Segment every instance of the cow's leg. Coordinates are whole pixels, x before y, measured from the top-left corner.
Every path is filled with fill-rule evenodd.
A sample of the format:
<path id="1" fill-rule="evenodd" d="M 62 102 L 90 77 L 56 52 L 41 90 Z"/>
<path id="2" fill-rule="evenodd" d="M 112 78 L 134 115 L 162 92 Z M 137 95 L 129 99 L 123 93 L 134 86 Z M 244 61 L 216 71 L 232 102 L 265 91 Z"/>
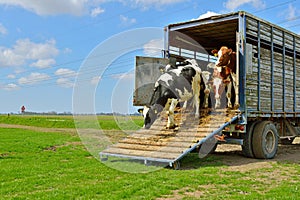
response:
<path id="1" fill-rule="evenodd" d="M 164 109 L 168 112 L 170 108 L 172 101 L 172 99 L 168 99 Z"/>
<path id="2" fill-rule="evenodd" d="M 221 104 L 220 96 L 216 96 L 218 97 L 215 97 L 215 109 L 216 109 L 220 108 Z"/>
<path id="3" fill-rule="evenodd" d="M 223 87 L 222 83 L 222 79 L 218 78 L 214 78 L 213 81 L 213 86 L 215 101 L 215 109 L 217 109 L 221 107 L 221 94 L 223 90 L 221 87 Z"/>
<path id="4" fill-rule="evenodd" d="M 170 129 L 175 127 L 174 116 L 174 111 L 178 103 L 178 100 L 176 99 L 171 99 L 170 108 L 169 106 L 168 115 L 168 119 L 167 128 L 171 128 Z"/>
<path id="5" fill-rule="evenodd" d="M 200 98 L 200 92 L 201 86 L 200 88 L 201 82 L 201 78 L 199 73 L 196 73 L 195 77 L 193 79 L 192 86 L 193 100 L 193 104 L 195 107 L 195 117 L 199 117 Z"/>
<path id="6" fill-rule="evenodd" d="M 184 103 L 182 107 L 182 110 L 185 111 L 186 110 L 188 101 L 184 101 Z"/>
<path id="7" fill-rule="evenodd" d="M 209 99 L 210 89 L 206 88 L 208 89 L 205 89 L 204 94 L 205 94 L 204 99 L 204 108 L 208 108 L 209 103 Z"/>
<path id="8" fill-rule="evenodd" d="M 227 90 L 226 94 L 227 100 L 227 106 L 228 108 L 232 108 L 231 95 L 232 83 L 231 80 L 228 84 L 227 82 Z"/>
<path id="9" fill-rule="evenodd" d="M 234 108 L 238 108 L 239 106 L 239 95 L 238 95 L 239 93 L 237 85 L 237 81 L 236 74 L 232 73 L 231 75 L 233 80 L 233 85 L 235 93 L 235 97 Z"/>

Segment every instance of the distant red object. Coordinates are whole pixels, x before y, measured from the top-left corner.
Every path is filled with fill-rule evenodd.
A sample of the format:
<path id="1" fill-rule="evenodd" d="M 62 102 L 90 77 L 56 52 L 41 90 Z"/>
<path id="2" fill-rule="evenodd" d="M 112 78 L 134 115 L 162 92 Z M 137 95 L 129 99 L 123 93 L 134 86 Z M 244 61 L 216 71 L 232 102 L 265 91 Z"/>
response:
<path id="1" fill-rule="evenodd" d="M 26 108 L 25 108 L 24 104 L 21 108 L 21 112 L 24 113 Z"/>

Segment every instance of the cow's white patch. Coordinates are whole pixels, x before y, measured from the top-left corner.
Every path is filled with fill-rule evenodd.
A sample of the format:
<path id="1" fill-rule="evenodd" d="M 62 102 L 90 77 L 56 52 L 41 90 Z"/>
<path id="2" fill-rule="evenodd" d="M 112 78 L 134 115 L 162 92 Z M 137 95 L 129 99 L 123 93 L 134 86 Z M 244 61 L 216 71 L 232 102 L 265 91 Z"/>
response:
<path id="1" fill-rule="evenodd" d="M 179 94 L 179 101 L 182 102 L 189 100 L 193 95 L 193 93 L 188 91 L 185 87 L 184 90 L 185 91 L 178 90 L 180 89 L 175 89 L 178 94 Z"/>
<path id="2" fill-rule="evenodd" d="M 155 85 L 155 87 L 158 87 L 159 85 L 159 81 L 161 81 L 165 82 L 168 87 L 169 85 L 169 81 L 172 81 L 173 79 L 173 77 L 168 73 L 164 73 L 166 74 L 162 74 L 156 82 Z"/>
<path id="3" fill-rule="evenodd" d="M 221 48 L 218 52 L 218 57 L 216 63 L 215 63 L 217 67 L 220 63 L 220 59 L 222 55 L 222 51 Z"/>
<path id="4" fill-rule="evenodd" d="M 146 106 L 144 106 L 143 113 L 142 113 L 145 120 L 147 113 L 148 113 L 150 108 Z"/>

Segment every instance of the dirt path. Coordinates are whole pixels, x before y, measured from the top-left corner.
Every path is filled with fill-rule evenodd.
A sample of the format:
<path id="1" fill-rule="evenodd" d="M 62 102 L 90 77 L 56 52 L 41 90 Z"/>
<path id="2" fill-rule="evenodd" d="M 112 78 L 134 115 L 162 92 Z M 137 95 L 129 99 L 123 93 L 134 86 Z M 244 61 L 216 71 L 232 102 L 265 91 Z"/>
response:
<path id="1" fill-rule="evenodd" d="M 300 163 L 300 139 L 299 137 L 294 140 L 294 141 L 292 145 L 283 145 L 279 144 L 279 146 L 277 154 L 274 159 L 267 160 L 261 159 L 259 159 L 247 158 L 242 155 L 242 151 L 241 146 L 237 145 L 219 145 L 214 155 L 221 157 L 224 164 L 229 166 L 228 170 L 245 171 L 271 166 L 272 163 L 277 162 L 279 162 Z"/>
<path id="2" fill-rule="evenodd" d="M 44 127 L 28 126 L 24 125 L 10 124 L 0 124 L 0 128 L 15 128 L 29 130 L 44 132 L 59 132 L 64 133 L 77 134 L 77 133 L 76 129 L 70 128 L 48 128 Z"/>

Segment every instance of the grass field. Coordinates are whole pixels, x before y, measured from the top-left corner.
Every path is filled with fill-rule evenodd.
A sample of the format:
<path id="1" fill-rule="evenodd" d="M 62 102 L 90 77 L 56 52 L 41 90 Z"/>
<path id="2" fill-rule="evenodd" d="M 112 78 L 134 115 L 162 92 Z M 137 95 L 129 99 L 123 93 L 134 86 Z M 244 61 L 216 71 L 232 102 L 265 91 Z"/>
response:
<path id="1" fill-rule="evenodd" d="M 142 118 L 138 116 L 132 116 L 129 118 L 133 121 L 128 121 L 129 116 L 88 116 L 90 115 L 84 116 L 77 116 L 75 121 L 72 116 L 64 116 L 54 115 L 50 116 L 46 115 L 44 116 L 36 115 L 38 116 L 30 115 L 9 115 L 11 116 L 4 115 L 0 115 L 0 123 L 9 124 L 14 124 L 32 126 L 52 128 L 98 128 L 100 127 L 105 130 L 132 130 L 140 128 L 143 124 Z"/>
<path id="2" fill-rule="evenodd" d="M 16 128 L 0 128 L 0 199 L 300 199 L 300 170 L 299 161 L 268 161 L 243 158 L 246 164 L 234 167 L 226 164 L 227 155 L 212 155 L 202 160 L 198 159 L 197 154 L 191 154 L 182 160 L 183 170 L 174 170 L 165 168 L 149 173 L 125 173 L 108 167 L 92 156 L 82 144 L 80 138 L 71 129 L 75 127 L 71 117 L 13 116 L 0 116 L 0 123 L 55 128 L 70 128 L 70 131 L 58 132 L 46 132 Z M 108 117 L 98 117 L 99 122 L 107 125 L 107 129 L 118 129 L 113 119 Z M 136 117 L 137 126 L 141 123 L 141 119 Z"/>

